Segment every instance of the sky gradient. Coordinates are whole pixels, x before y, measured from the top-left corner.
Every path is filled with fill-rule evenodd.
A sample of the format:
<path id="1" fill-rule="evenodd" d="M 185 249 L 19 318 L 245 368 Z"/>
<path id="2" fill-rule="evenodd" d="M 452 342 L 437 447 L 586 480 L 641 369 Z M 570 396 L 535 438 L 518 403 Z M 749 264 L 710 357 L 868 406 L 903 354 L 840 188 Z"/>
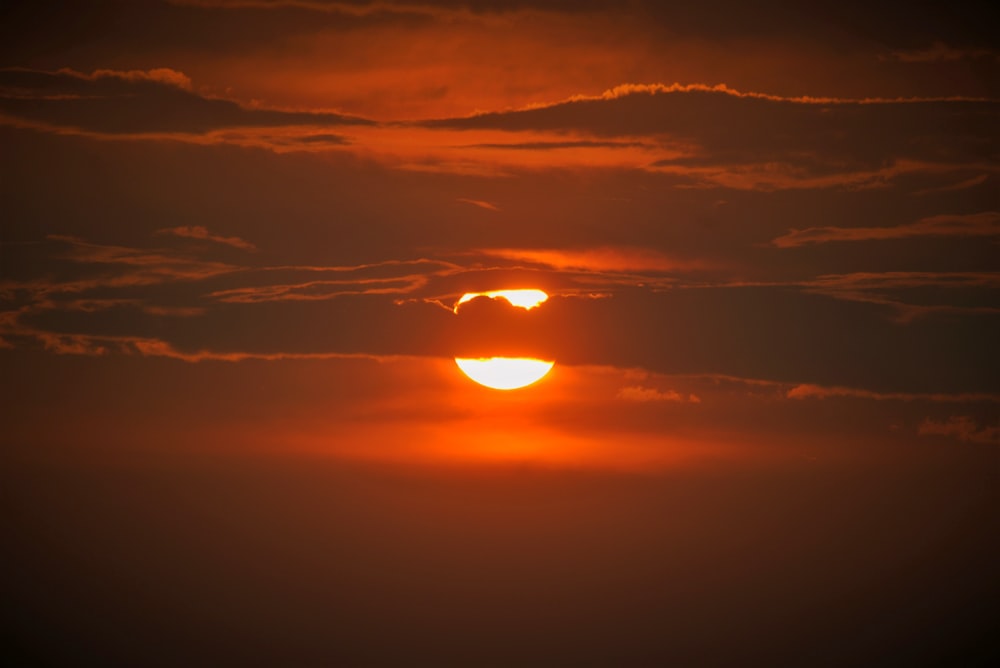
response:
<path id="1" fill-rule="evenodd" d="M 1000 211 L 997 151 L 1000 55 L 985 3 L 945 3 L 920 11 L 860 2 L 664 3 L 148 0 L 8 3 L 0 11 L 0 383 L 3 513 L 10 553 L 2 584 L 16 650 L 32 665 L 639 666 L 992 665 L 1000 551 Z M 523 390 L 492 391 L 463 376 L 453 358 L 498 356 L 556 360 L 550 375 Z M 484 296 L 453 307 L 465 292 L 541 288 L 550 299 L 530 311 Z"/>

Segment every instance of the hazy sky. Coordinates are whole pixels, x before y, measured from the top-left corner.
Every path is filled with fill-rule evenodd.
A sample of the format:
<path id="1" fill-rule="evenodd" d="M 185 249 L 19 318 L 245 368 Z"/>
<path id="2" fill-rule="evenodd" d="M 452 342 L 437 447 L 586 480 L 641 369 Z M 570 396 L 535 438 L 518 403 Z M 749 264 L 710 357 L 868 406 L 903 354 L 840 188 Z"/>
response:
<path id="1" fill-rule="evenodd" d="M 3 584 L 18 648 L 32 662 L 122 665 L 598 665 L 988 665 L 1000 559 L 1000 211 L 997 151 L 1000 51 L 986 2 L 899 8 L 864 2 L 498 2 L 278 0 L 6 2 L 0 14 L 0 378 L 3 515 L 12 549 Z M 472 383 L 452 359 L 505 355 L 556 360 L 548 377 L 522 390 L 499 392 Z M 550 300 L 529 311 L 484 298 L 452 311 L 464 292 L 540 287 Z"/>

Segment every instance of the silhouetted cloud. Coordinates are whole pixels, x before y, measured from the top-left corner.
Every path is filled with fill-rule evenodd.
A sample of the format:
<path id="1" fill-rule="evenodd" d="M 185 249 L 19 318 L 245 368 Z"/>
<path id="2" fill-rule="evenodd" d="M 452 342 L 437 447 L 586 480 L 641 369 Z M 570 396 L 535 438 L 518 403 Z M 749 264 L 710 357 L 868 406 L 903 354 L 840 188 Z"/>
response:
<path id="1" fill-rule="evenodd" d="M 639 386 L 628 386 L 620 389 L 616 396 L 620 399 L 641 402 L 661 401 L 683 403 L 701 403 L 701 399 L 697 395 L 691 394 L 684 395 L 674 390 L 659 390 L 654 388 Z"/>
<path id="2" fill-rule="evenodd" d="M 992 100 L 959 98 L 849 99 L 814 97 L 788 97 L 699 84 L 623 84 L 597 96 L 577 96 L 565 102 L 521 110 L 484 113 L 467 117 L 428 121 L 420 124 L 427 128 L 521 132 L 573 132 L 598 137 L 645 138 L 640 144 L 655 143 L 674 155 L 653 161 L 646 167 L 691 178 L 693 184 L 720 185 L 733 188 L 852 187 L 880 187 L 902 174 L 976 166 L 992 171 L 989 126 L 994 124 L 1000 105 Z M 614 142 L 594 141 L 589 148 L 610 147 Z M 544 140 L 527 145 L 545 146 Z M 576 141 L 582 147 L 587 140 Z"/>
<path id="3" fill-rule="evenodd" d="M 50 71 L 6 68 L 0 70 L 0 120 L 5 116 L 16 121 L 115 135 L 150 133 L 181 133 L 202 134 L 223 128 L 294 126 L 342 126 L 369 124 L 365 119 L 327 112 L 295 111 L 247 107 L 226 99 L 204 96 L 194 91 L 189 78 L 182 73 L 164 68 L 145 71 L 96 70 L 89 74 L 69 69 Z"/>
<path id="4" fill-rule="evenodd" d="M 458 198 L 458 202 L 466 203 L 484 209 L 494 211 L 500 211 L 500 209 L 497 205 L 487 201 L 465 198 Z"/>
<path id="5" fill-rule="evenodd" d="M 533 249 L 503 248 L 477 249 L 477 254 L 521 262 L 537 264 L 561 270 L 576 270 L 618 272 L 683 272 L 706 268 L 707 264 L 702 261 L 673 258 L 652 249 L 623 247 L 603 247 L 599 248 Z"/>
<path id="6" fill-rule="evenodd" d="M 771 240 L 773 245 L 782 248 L 787 248 L 819 243 L 892 239 L 899 239 L 920 236 L 1000 236 L 1000 212 L 984 212 L 975 214 L 950 215 L 946 214 L 927 217 L 910 224 L 888 227 L 822 227 L 791 230 L 786 234 Z"/>
<path id="7" fill-rule="evenodd" d="M 647 142 L 625 141 L 604 141 L 579 140 L 575 141 L 546 141 L 470 144 L 463 147 L 468 148 L 473 148 L 524 151 L 553 151 L 573 149 L 606 149 L 648 147 L 652 148 L 656 145 Z"/>
<path id="8" fill-rule="evenodd" d="M 969 47 L 953 47 L 941 41 L 937 41 L 925 48 L 915 49 L 902 49 L 892 51 L 887 58 L 906 63 L 932 63 L 985 58 L 996 60 L 1000 57 L 1000 53 L 992 49 Z"/>
<path id="9" fill-rule="evenodd" d="M 227 237 L 210 233 L 204 226 L 179 226 L 158 230 L 162 234 L 166 234 L 180 237 L 213 242 L 231 246 L 242 250 L 251 251 L 257 250 L 254 244 L 235 236 Z"/>
<path id="10" fill-rule="evenodd" d="M 878 392 L 858 388 L 838 387 L 827 387 L 809 384 L 799 384 L 789 389 L 785 396 L 790 399 L 810 399 L 845 398 L 869 399 L 880 401 L 961 403 L 1000 403 L 1000 394 L 976 393 L 958 393 L 954 394 L 936 393 Z"/>
<path id="11" fill-rule="evenodd" d="M 970 416 L 953 416 L 946 421 L 938 421 L 927 418 L 919 425 L 918 434 L 924 436 L 941 436 L 959 439 L 959 441 L 995 445 L 1000 443 L 1000 426 L 986 426 L 980 427 Z"/>
<path id="12" fill-rule="evenodd" d="M 989 179 L 989 174 L 982 174 L 953 183 L 922 189 L 914 192 L 913 195 L 926 195 L 930 194 L 951 192 L 973 188 L 986 183 Z"/>
<path id="13" fill-rule="evenodd" d="M 992 298 L 992 293 L 1000 284 L 1000 275 L 993 272 L 858 272 L 848 274 L 826 275 L 798 283 L 807 291 L 830 296 L 842 300 L 882 305 L 895 308 L 899 322 L 906 323 L 920 316 L 938 313 L 990 315 L 1000 313 L 1000 309 Z M 962 294 L 968 295 L 961 300 L 954 297 Z M 949 293 L 954 296 L 950 299 L 941 295 Z"/>

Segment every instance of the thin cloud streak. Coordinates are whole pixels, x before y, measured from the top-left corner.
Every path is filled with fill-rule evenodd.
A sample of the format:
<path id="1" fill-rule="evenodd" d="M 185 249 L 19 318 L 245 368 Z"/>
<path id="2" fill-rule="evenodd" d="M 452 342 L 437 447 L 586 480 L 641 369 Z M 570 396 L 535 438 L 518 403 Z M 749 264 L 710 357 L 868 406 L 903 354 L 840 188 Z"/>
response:
<path id="1" fill-rule="evenodd" d="M 938 63 L 965 60 L 990 59 L 995 61 L 1000 59 L 1000 53 L 992 49 L 982 48 L 954 47 L 940 41 L 936 41 L 931 46 L 922 49 L 894 50 L 887 56 L 882 56 L 886 59 L 906 63 Z"/>
<path id="2" fill-rule="evenodd" d="M 658 273 L 695 271 L 707 268 L 707 264 L 702 261 L 672 258 L 652 249 L 622 247 L 605 247 L 584 249 L 547 249 L 489 248 L 475 250 L 476 254 L 508 260 L 543 265 L 558 270 L 581 270 L 601 272 L 641 272 L 645 271 Z"/>
<path id="3" fill-rule="evenodd" d="M 850 242 L 876 240 L 899 239 L 923 236 L 956 236 L 963 237 L 1000 235 L 1000 212 L 983 212 L 974 214 L 943 214 L 923 218 L 913 223 L 891 227 L 821 227 L 791 230 L 786 234 L 772 240 L 771 244 L 780 248 L 792 248 L 807 245 L 834 242 Z"/>
<path id="4" fill-rule="evenodd" d="M 990 174 L 981 174 L 974 177 L 950 184 L 917 190 L 912 194 L 919 196 L 932 194 L 952 192 L 969 189 L 983 184 L 990 179 Z"/>
<path id="5" fill-rule="evenodd" d="M 428 17 L 443 20 L 472 20 L 478 15 L 463 7 L 453 8 L 431 4 L 376 1 L 358 3 L 316 0 L 167 0 L 170 4 L 207 9 L 238 10 L 275 10 L 292 9 L 327 14 L 337 14 L 359 18 L 383 14 L 392 14 Z"/>
<path id="6" fill-rule="evenodd" d="M 241 250 L 250 251 L 255 251 L 257 246 L 239 237 L 234 236 L 227 237 L 210 233 L 204 226 L 180 226 L 179 227 L 165 228 L 157 231 L 161 234 L 173 235 L 177 237 L 214 242 L 234 247 Z"/>
<path id="7" fill-rule="evenodd" d="M 701 403 L 701 398 L 694 394 L 689 394 L 685 395 L 673 390 L 659 390 L 654 388 L 639 386 L 628 386 L 620 389 L 616 396 L 619 399 L 636 402 L 662 402 L 689 403 L 696 404 Z"/>
<path id="8" fill-rule="evenodd" d="M 463 203 L 469 204 L 487 210 L 499 212 L 501 209 L 496 205 L 488 201 L 465 198 L 458 198 L 457 201 Z"/>
<path id="9" fill-rule="evenodd" d="M 1000 426 L 985 426 L 981 428 L 970 416 L 952 416 L 946 421 L 938 421 L 927 418 L 918 427 L 918 436 L 941 436 L 958 439 L 958 441 L 992 445 L 1000 445 Z"/>
<path id="10" fill-rule="evenodd" d="M 99 135 L 187 134 L 198 135 L 230 128 L 274 128 L 295 126 L 328 127 L 371 125 L 370 120 L 327 111 L 300 111 L 244 105 L 230 99 L 204 95 L 195 91 L 189 78 L 184 73 L 166 68 L 147 70 L 120 70 L 98 69 L 89 74 L 66 68 L 54 71 L 0 67 L 0 120 L 66 132 L 90 132 Z"/>
<path id="11" fill-rule="evenodd" d="M 789 399 L 801 400 L 810 399 L 845 398 L 866 399 L 878 401 L 920 402 L 939 403 L 1000 403 L 1000 395 L 985 393 L 958 393 L 954 394 L 942 393 L 877 392 L 858 388 L 838 387 L 827 387 L 810 384 L 798 384 L 788 390 L 785 395 Z"/>

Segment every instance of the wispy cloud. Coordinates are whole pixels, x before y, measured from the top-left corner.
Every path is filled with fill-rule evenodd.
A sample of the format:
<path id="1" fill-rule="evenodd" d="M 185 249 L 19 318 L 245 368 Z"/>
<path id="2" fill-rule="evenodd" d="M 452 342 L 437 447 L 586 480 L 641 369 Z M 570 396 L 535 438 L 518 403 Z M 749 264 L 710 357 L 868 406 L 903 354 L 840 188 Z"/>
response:
<path id="1" fill-rule="evenodd" d="M 927 217 L 912 223 L 889 227 L 820 227 L 801 229 L 792 229 L 786 234 L 771 240 L 772 245 L 782 248 L 789 248 L 822 243 L 898 239 L 922 236 L 993 236 L 1000 235 L 1000 212 L 982 212 L 974 214 L 946 214 Z"/>
<path id="2" fill-rule="evenodd" d="M 131 337 L 124 337 L 115 341 L 127 351 L 132 351 L 146 357 L 164 357 L 189 362 L 217 361 L 236 362 L 247 360 L 262 360 L 266 361 L 289 360 L 350 359 L 371 359 L 379 361 L 392 359 L 392 356 L 364 354 L 323 352 L 305 353 L 281 352 L 266 353 L 258 352 L 201 350 L 191 352 L 178 350 L 171 344 L 162 340 Z"/>
<path id="3" fill-rule="evenodd" d="M 655 144 L 633 141 L 596 141 L 590 140 L 558 141 L 552 140 L 550 141 L 541 141 L 469 144 L 462 147 L 467 148 L 472 148 L 523 151 L 560 151 L 576 149 L 617 149 L 640 148 L 654 148 Z"/>
<path id="4" fill-rule="evenodd" d="M 207 296 L 220 302 L 245 304 L 280 301 L 321 301 L 349 295 L 366 295 L 409 294 L 426 284 L 428 278 L 420 273 L 408 276 L 385 278 L 362 278 L 339 280 L 314 280 L 300 283 L 245 287 L 210 292 Z"/>
<path id="5" fill-rule="evenodd" d="M 255 245 L 236 236 L 227 237 L 210 233 L 208 229 L 203 226 L 180 226 L 179 227 L 167 228 L 158 230 L 159 234 L 173 235 L 179 237 L 213 242 L 231 246 L 242 250 L 251 251 L 256 251 Z"/>
<path id="6" fill-rule="evenodd" d="M 881 401 L 921 402 L 944 403 L 1000 403 L 1000 394 L 978 393 L 916 393 L 894 392 L 880 392 L 857 388 L 839 387 L 829 387 L 810 384 L 798 384 L 786 391 L 786 397 L 790 399 L 812 399 L 845 398 L 867 399 Z"/>
<path id="7" fill-rule="evenodd" d="M 281 360 L 358 359 L 388 360 L 398 356 L 357 353 L 317 352 L 262 352 L 213 350 L 203 349 L 192 351 L 178 349 L 174 344 L 160 339 L 135 336 L 109 336 L 81 334 L 58 333 L 37 330 L 30 333 L 47 351 L 61 355 L 77 355 L 95 357 L 118 354 L 168 358 L 194 363 L 208 361 L 237 362 L 248 360 L 276 361 Z"/>
<path id="8" fill-rule="evenodd" d="M 614 271 L 627 272 L 667 272 L 699 270 L 707 267 L 702 261 L 672 258 L 656 250 L 632 247 L 601 247 L 580 249 L 543 249 L 509 248 L 477 249 L 476 254 L 542 265 L 561 270 Z"/>
<path id="9" fill-rule="evenodd" d="M 883 305 L 895 309 L 898 321 L 904 324 L 919 317 L 935 313 L 972 314 L 1000 314 L 1000 308 L 992 301 L 946 301 L 940 294 L 945 291 L 955 294 L 981 292 L 1000 288 L 1000 273 L 992 272 L 853 272 L 855 273 L 826 275 L 794 283 L 808 292 L 826 295 L 840 300 Z M 913 300 L 920 290 L 928 294 L 922 302 Z"/>
<path id="10" fill-rule="evenodd" d="M 477 15 L 463 5 L 452 7 L 430 3 L 393 2 L 380 0 L 375 0 L 368 2 L 346 2 L 335 0 L 168 0 L 170 4 L 208 9 L 251 10 L 272 10 L 293 9 L 328 14 L 337 14 L 360 18 L 382 14 L 394 14 L 420 16 L 451 20 L 472 18 Z"/>
<path id="11" fill-rule="evenodd" d="M 980 427 L 970 416 L 953 416 L 946 421 L 938 421 L 928 418 L 923 421 L 918 428 L 918 434 L 924 436 L 941 436 L 959 439 L 959 441 L 995 445 L 1000 443 L 1000 426 L 986 426 Z"/>
<path id="12" fill-rule="evenodd" d="M 79 264 L 110 265 L 127 269 L 121 275 L 106 278 L 113 285 L 145 285 L 178 280 L 199 280 L 236 271 L 238 267 L 226 263 L 187 256 L 159 249 L 146 249 L 90 243 L 75 237 L 62 235 L 48 235 L 48 239 L 69 246 L 63 258 Z M 85 287 L 90 281 L 99 284 L 104 279 L 81 279 Z M 71 281 L 68 286 L 75 285 Z"/>
<path id="13" fill-rule="evenodd" d="M 640 386 L 628 386 L 620 389 L 616 396 L 620 399 L 628 401 L 643 402 L 663 402 L 692 403 L 694 404 L 701 403 L 701 398 L 694 394 L 682 394 L 674 390 L 657 390 L 659 389 Z"/>
<path id="14" fill-rule="evenodd" d="M 953 183 L 946 184 L 941 186 L 926 188 L 916 191 L 912 194 L 919 196 L 947 192 L 952 192 L 969 189 L 983 184 L 990 179 L 990 174 L 982 174 Z"/>
<path id="15" fill-rule="evenodd" d="M 1000 58 L 1000 53 L 992 49 L 983 48 L 955 47 L 940 41 L 936 41 L 928 47 L 920 49 L 895 50 L 882 58 L 907 63 L 928 63 L 951 62 L 963 60 L 988 58 L 994 60 Z"/>
<path id="16" fill-rule="evenodd" d="M 147 70 L 118 70 L 100 69 L 87 73 L 66 68 L 54 71 L 13 68 L 0 68 L 0 123 L 47 129 L 56 132 L 76 131 L 112 136 L 155 134 L 201 135 L 229 128 L 270 128 L 304 126 L 309 129 L 305 136 L 316 135 L 316 128 L 336 126 L 371 124 L 368 120 L 326 111 L 302 111 L 246 106 L 229 99 L 207 96 L 195 91 L 190 80 L 184 73 L 166 68 Z"/>
<path id="17" fill-rule="evenodd" d="M 424 122 L 419 125 L 429 129 L 500 130 L 510 133 L 551 133 L 549 137 L 535 136 L 530 141 L 478 142 L 469 146 L 529 146 L 555 154 L 564 153 L 552 148 L 577 144 L 591 153 L 598 150 L 638 157 L 645 153 L 648 161 L 635 167 L 688 179 L 690 187 L 719 187 L 762 190 L 884 187 L 909 174 L 934 174 L 974 169 L 995 173 L 983 151 L 998 104 L 991 100 L 967 97 L 855 98 L 788 96 L 736 89 L 723 85 L 654 83 L 650 84 L 622 84 L 597 95 L 577 95 L 561 102 Z M 567 160 L 574 150 L 566 148 Z"/>
<path id="18" fill-rule="evenodd" d="M 494 211 L 500 211 L 500 209 L 497 205 L 487 201 L 467 198 L 460 198 L 456 201 L 463 203 L 469 204 L 484 209 Z"/>

